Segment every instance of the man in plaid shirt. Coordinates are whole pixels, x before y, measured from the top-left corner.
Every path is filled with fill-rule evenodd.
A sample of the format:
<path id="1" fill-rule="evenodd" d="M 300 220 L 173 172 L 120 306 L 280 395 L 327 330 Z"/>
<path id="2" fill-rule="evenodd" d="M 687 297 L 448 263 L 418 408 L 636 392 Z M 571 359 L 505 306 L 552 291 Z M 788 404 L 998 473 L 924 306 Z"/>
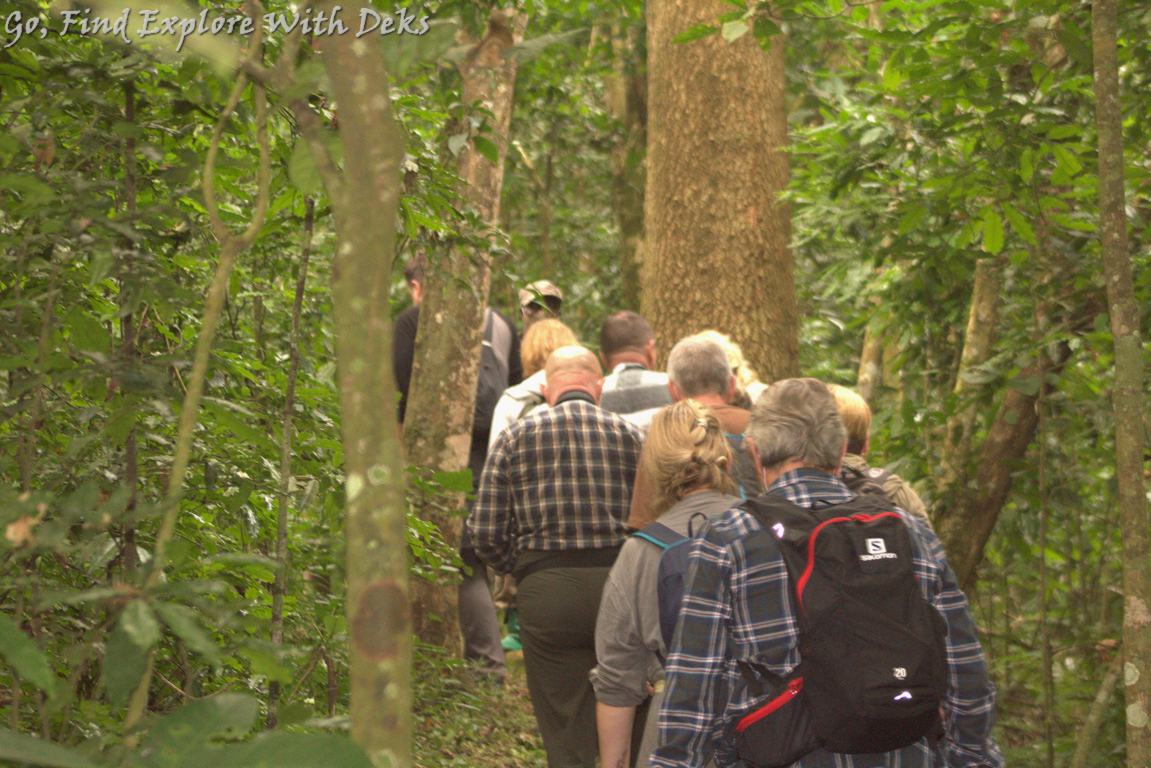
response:
<path id="1" fill-rule="evenodd" d="M 737 507 L 710 520 L 695 543 L 680 618 L 669 655 L 665 699 L 660 714 L 660 745 L 651 756 L 653 768 L 703 767 L 712 756 L 720 768 L 745 766 L 724 732 L 754 707 L 754 698 L 740 672 L 738 662 L 759 663 L 783 678 L 799 663 L 798 630 L 787 572 L 773 536 L 749 513 Z M 1001 767 L 1004 761 L 991 735 L 994 693 L 967 600 L 946 562 L 941 543 L 927 524 L 899 509 L 912 534 L 916 575 L 923 593 L 945 619 L 949 685 L 943 705 L 946 737 L 934 748 L 926 739 L 889 753 L 849 755 L 816 749 L 793 764 L 802 768 L 915 768 L 945 765 L 950 768 Z M 746 435 L 765 488 L 809 509 L 845 503 L 854 497 L 838 476 L 846 445 L 846 431 L 831 393 L 816 379 L 790 379 L 773 384 L 755 403 Z"/>
<path id="2" fill-rule="evenodd" d="M 543 393 L 550 407 L 533 412 L 502 431 L 491 449 L 481 476 L 477 500 L 467 521 L 478 556 L 500 573 L 512 573 L 518 581 L 518 608 L 528 688 L 551 768 L 595 768 L 597 745 L 594 693 L 587 675 L 596 664 L 594 632 L 600 597 L 609 570 L 628 531 L 626 524 L 642 438 L 636 426 L 597 406 L 603 379 L 598 359 L 583 347 L 564 347 L 552 353 L 546 364 Z"/>

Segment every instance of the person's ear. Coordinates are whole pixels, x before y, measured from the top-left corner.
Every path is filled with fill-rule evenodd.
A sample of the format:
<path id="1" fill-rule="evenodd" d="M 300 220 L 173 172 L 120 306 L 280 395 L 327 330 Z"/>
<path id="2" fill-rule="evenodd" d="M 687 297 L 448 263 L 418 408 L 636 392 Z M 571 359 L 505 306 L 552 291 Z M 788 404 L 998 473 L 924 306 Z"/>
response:
<path id="1" fill-rule="evenodd" d="M 724 401 L 730 404 L 734 399 L 737 386 L 736 378 L 732 374 Z"/>
<path id="2" fill-rule="evenodd" d="M 756 476 L 761 484 L 763 490 L 766 490 L 768 487 L 761 462 L 759 452 L 754 442 L 745 433 L 744 439 L 751 460 L 756 472 Z"/>
<path id="3" fill-rule="evenodd" d="M 601 377 L 596 380 L 594 387 L 594 398 L 597 404 L 600 402 L 604 383 L 604 379 Z"/>
<path id="4" fill-rule="evenodd" d="M 654 338 L 648 341 L 645 346 L 645 352 L 647 360 L 647 367 L 651 370 L 656 370 L 656 342 Z"/>
<path id="5" fill-rule="evenodd" d="M 669 379 L 668 384 L 668 389 L 673 403 L 678 402 L 682 399 L 682 397 L 678 389 L 674 383 Z"/>
<path id="6" fill-rule="evenodd" d="M 610 367 L 608 359 L 606 355 L 601 351 L 600 351 L 598 355 L 601 362 L 604 370 L 610 372 Z"/>
<path id="7" fill-rule="evenodd" d="M 418 306 L 422 299 L 422 283 L 418 280 L 413 280 L 408 282 L 408 289 L 414 305 Z"/>

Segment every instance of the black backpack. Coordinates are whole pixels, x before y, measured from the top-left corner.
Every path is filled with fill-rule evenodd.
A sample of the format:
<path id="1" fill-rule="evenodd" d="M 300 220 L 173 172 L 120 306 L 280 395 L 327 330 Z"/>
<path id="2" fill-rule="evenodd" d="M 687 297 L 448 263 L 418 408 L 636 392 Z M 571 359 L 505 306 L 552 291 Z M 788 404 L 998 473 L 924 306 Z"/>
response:
<path id="1" fill-rule="evenodd" d="M 473 432 L 480 433 L 485 436 L 489 433 L 496 404 L 509 384 L 508 380 L 510 365 L 509 357 L 511 352 L 514 330 L 507 321 L 496 313 L 490 307 L 485 309 L 485 327 L 482 345 L 480 366 L 475 403 Z"/>
<path id="2" fill-rule="evenodd" d="M 889 470 L 878 468 L 869 468 L 865 471 L 844 465 L 842 469 L 841 479 L 850 490 L 857 495 L 863 495 L 868 494 L 889 497 L 882 485 L 892 474 Z"/>
<path id="3" fill-rule="evenodd" d="M 868 492 L 844 504 L 808 511 L 773 493 L 745 502 L 743 507 L 774 534 L 788 572 L 799 630 L 800 665 L 783 680 L 759 664 L 740 663 L 742 675 L 757 698 L 756 706 L 734 725 L 732 737 L 742 759 L 756 768 L 786 766 L 816 748 L 851 754 L 887 752 L 942 734 L 938 710 L 947 690 L 946 627 L 941 614 L 923 597 L 914 568 L 910 530 L 886 497 Z M 761 679 L 774 686 L 764 699 Z"/>

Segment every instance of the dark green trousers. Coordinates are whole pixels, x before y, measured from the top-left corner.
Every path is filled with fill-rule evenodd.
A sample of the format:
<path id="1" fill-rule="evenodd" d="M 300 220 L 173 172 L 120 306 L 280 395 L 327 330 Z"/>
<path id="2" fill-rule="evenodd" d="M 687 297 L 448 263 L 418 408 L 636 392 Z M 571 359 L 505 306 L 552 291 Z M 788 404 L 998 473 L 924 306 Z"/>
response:
<path id="1" fill-rule="evenodd" d="M 603 587 L 610 569 L 606 567 L 562 567 L 535 571 L 520 582 L 517 597 L 527 685 L 535 714 L 547 754 L 549 768 L 595 768 L 598 749 L 595 712 L 596 700 L 588 676 L 595 663 L 595 624 Z"/>

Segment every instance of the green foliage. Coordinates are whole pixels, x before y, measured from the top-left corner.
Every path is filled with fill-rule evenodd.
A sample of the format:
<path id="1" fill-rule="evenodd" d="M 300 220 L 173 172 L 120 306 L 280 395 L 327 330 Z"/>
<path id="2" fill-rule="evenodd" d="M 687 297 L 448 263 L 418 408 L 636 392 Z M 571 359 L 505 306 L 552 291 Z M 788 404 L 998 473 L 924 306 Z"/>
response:
<path id="1" fill-rule="evenodd" d="M 1070 754 L 1120 632 L 1121 608 L 1116 515 L 1112 507 L 1111 338 L 1105 321 L 1088 330 L 1099 293 L 1094 121 L 1089 9 L 1063 1 L 1022 3 L 899 2 L 870 17 L 866 7 L 827 2 L 775 2 L 776 12 L 790 30 L 794 243 L 805 305 L 803 370 L 850 385 L 857 379 L 859 341 L 867 326 L 884 347 L 884 384 L 872 427 L 872 463 L 895 467 L 939 512 L 955 490 L 942 484 L 940 458 L 950 418 L 973 403 L 977 413 L 972 445 L 979 447 L 1007 390 L 1038 397 L 1042 382 L 1053 388 L 1039 402 L 1044 418 L 992 537 L 973 597 L 999 694 L 999 739 L 1013 765 L 1045 765 L 1042 645 L 1047 632 L 1053 651 L 1055 749 Z M 1119 51 L 1127 92 L 1124 108 L 1133 238 L 1140 241 L 1146 225 L 1145 101 L 1136 89 L 1146 80 L 1146 55 L 1135 42 L 1145 10 L 1126 16 Z M 975 263 L 989 258 L 1003 277 L 991 354 L 976 370 L 959 372 Z M 1121 693 L 1109 712 L 1089 765 L 1113 765 L 1120 761 L 1124 737 Z M 1041 376 L 1020 373 L 1042 353 L 1052 367 L 1065 348 L 1071 355 L 1066 366 Z M 1047 544 L 1041 541 L 1038 520 L 1044 506 L 1049 516 Z M 953 393 L 960 374 L 968 388 L 961 397 Z M 1147 280 L 1137 287 L 1147 307 Z"/>
<path id="2" fill-rule="evenodd" d="M 40 735 L 0 733 L 0 759 L 50 765 L 362 765 L 365 757 L 343 734 L 316 733 L 320 718 L 347 706 L 347 651 L 341 527 L 344 496 L 328 259 L 334 240 L 325 199 L 319 198 L 300 316 L 301 362 L 294 393 L 291 477 L 282 478 L 279 458 L 289 369 L 289 349 L 307 194 L 319 194 L 314 164 L 283 111 L 271 125 L 272 205 L 259 239 L 233 272 L 209 375 L 164 581 L 146 586 L 192 352 L 201 323 L 200 309 L 217 253 L 199 183 L 209 136 L 233 82 L 198 60 L 165 56 L 53 30 L 45 39 L 29 36 L 0 53 L 3 134 L 0 144 L 0 450 L 1 604 L 0 678 L 16 728 Z M 409 236 L 440 237 L 458 223 L 456 179 L 441 165 L 437 134 L 446 114 L 408 91 L 394 97 L 409 138 L 404 216 Z M 246 225 L 255 190 L 253 105 L 248 94 L 224 133 L 215 175 L 220 215 L 234 231 Z M 282 644 L 270 641 L 280 481 L 287 481 L 288 556 Z M 148 709 L 161 715 L 140 725 L 141 748 L 130 748 L 120 723 L 152 660 Z M 459 560 L 412 527 L 418 569 L 449 572 Z M 279 721 L 293 732 L 251 733 L 273 682 L 280 686 Z M 302 74 L 321 120 L 332 120 L 319 70 L 305 63 Z M 425 50 L 407 51 L 411 88 L 431 81 Z M 441 50 L 453 27 L 437 24 L 424 43 Z M 25 16 L 43 12 L 32 3 L 16 3 Z"/>

